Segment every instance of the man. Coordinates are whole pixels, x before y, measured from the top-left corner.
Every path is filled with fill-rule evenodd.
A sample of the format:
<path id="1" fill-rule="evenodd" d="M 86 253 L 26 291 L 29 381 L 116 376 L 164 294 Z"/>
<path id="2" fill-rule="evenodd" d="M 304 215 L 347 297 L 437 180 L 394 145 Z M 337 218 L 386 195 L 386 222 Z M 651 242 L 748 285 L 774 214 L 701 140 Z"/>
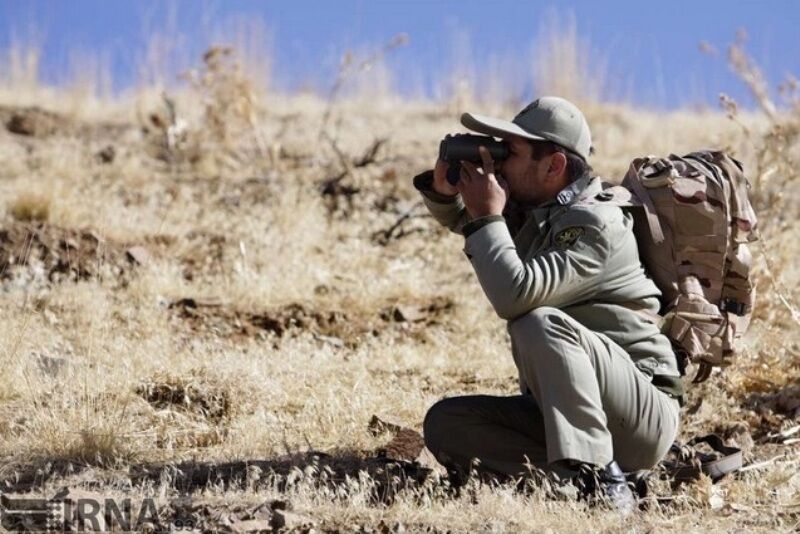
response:
<path id="1" fill-rule="evenodd" d="M 633 499 L 622 472 L 653 467 L 668 450 L 677 432 L 683 392 L 677 362 L 669 342 L 656 325 L 660 292 L 643 270 L 632 230 L 632 218 L 615 205 L 605 204 L 600 178 L 590 175 L 591 132 L 578 107 L 558 97 L 541 97 L 520 112 L 511 122 L 465 112 L 460 121 L 470 130 L 504 139 L 510 150 L 509 158 L 494 163 L 485 148 L 481 148 L 482 167 L 463 161 L 460 179 L 454 187 L 446 180 L 447 164 L 439 160 L 434 170 L 418 175 L 414 181 L 432 215 L 443 225 L 465 237 L 464 250 L 485 293 L 498 315 L 507 321 L 522 394 L 508 397 L 478 395 L 444 399 L 433 406 L 425 417 L 424 430 L 426 444 L 442 464 L 463 472 L 475 464 L 483 472 L 515 477 L 530 473 L 532 467 L 555 473 L 579 473 L 578 479 L 623 510 L 631 510 Z"/>

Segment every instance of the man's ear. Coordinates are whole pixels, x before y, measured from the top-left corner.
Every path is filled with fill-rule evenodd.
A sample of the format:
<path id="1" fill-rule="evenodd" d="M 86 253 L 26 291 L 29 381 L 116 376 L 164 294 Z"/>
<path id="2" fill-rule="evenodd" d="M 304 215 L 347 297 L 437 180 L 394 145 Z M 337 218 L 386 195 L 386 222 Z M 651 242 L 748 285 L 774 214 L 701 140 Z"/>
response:
<path id="1" fill-rule="evenodd" d="M 566 156 L 562 153 L 556 152 L 552 154 L 548 171 L 548 176 L 554 178 L 559 178 L 565 175 L 566 172 L 567 160 Z"/>

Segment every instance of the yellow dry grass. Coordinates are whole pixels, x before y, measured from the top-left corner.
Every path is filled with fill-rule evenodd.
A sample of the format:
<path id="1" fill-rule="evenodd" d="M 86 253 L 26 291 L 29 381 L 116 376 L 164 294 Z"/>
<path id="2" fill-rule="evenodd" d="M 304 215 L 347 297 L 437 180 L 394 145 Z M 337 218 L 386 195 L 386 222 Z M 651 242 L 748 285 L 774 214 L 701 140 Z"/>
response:
<path id="1" fill-rule="evenodd" d="M 285 96 L 255 90 L 225 54 L 207 58 L 189 90 L 131 102 L 95 103 L 88 114 L 59 108 L 55 98 L 46 107 L 65 116 L 61 129 L 44 136 L 19 136 L 0 128 L 0 188 L 4 246 L 15 256 L 0 274 L 0 475 L 10 490 L 49 495 L 58 487 L 83 484 L 113 495 L 153 496 L 163 506 L 188 493 L 201 502 L 250 503 L 280 498 L 316 520 L 318 531 L 409 531 L 462 532 L 613 532 L 792 531 L 800 518 L 800 481 L 797 445 L 769 443 L 768 436 L 796 425 L 800 412 L 797 297 L 797 171 L 773 155 L 797 155 L 797 138 L 785 135 L 800 117 L 797 107 L 773 114 L 736 112 L 738 124 L 721 113 L 680 111 L 659 113 L 589 100 L 583 105 L 596 138 L 595 170 L 611 180 L 620 179 L 632 157 L 649 153 L 679 153 L 706 146 L 724 146 L 743 158 L 748 169 L 756 168 L 766 256 L 756 247 L 760 300 L 745 351 L 732 368 L 693 391 L 684 415 L 682 438 L 713 430 L 745 448 L 748 462 L 771 461 L 715 486 L 703 480 L 625 521 L 613 513 L 504 487 L 475 486 L 456 498 L 432 482 L 400 492 L 393 501 L 376 504 L 372 497 L 377 481 L 357 473 L 336 485 L 319 484 L 329 473 L 310 464 L 305 453 L 319 451 L 356 464 L 387 439 L 370 435 L 366 428 L 372 414 L 385 414 L 419 430 L 426 409 L 441 397 L 470 392 L 512 394 L 517 383 L 503 322 L 492 313 L 462 253 L 460 239 L 436 226 L 419 205 L 410 177 L 432 165 L 440 137 L 459 128 L 451 105 L 342 98 L 333 104 L 309 95 Z M 4 238 L 23 219 L 32 233 L 44 223 L 51 231 L 84 230 L 101 238 L 89 261 L 118 261 L 113 271 L 71 269 L 37 259 L 39 241 Z M 157 464 L 209 469 L 230 461 L 247 461 L 258 467 L 185 488 L 178 472 L 161 467 L 154 479 L 139 475 Z M 51 251 L 69 264 L 83 248 L 66 238 Z M 413 307 L 426 318 L 419 323 L 392 318 L 395 307 Z M 280 481 L 267 472 L 289 459 L 296 463 Z M 784 174 L 776 181 L 763 166 L 773 161 Z M 21 104 L 6 90 L 2 104 Z M 319 136 L 320 125 L 330 121 L 329 136 Z M 109 145 L 115 147 L 110 160 L 99 153 Z"/>

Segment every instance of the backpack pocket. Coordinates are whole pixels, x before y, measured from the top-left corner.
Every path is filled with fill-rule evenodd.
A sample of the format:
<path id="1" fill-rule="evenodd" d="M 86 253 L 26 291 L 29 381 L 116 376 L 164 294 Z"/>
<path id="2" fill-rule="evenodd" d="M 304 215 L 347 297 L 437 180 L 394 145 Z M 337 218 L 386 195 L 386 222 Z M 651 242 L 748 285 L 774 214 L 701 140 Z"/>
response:
<path id="1" fill-rule="evenodd" d="M 723 365 L 725 351 L 723 342 L 728 328 L 728 322 L 726 318 L 718 308 L 699 295 L 686 295 L 680 294 L 676 300 L 670 312 L 666 317 L 665 326 L 666 334 L 684 351 L 691 361 L 696 363 L 702 361 L 716 365 Z"/>

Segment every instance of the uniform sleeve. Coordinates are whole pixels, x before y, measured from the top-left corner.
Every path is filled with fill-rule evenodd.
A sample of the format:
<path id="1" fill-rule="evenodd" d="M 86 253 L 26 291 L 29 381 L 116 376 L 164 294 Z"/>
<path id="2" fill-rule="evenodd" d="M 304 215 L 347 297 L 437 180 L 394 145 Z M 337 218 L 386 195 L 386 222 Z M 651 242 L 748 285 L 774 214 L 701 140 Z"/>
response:
<path id="1" fill-rule="evenodd" d="M 610 256 L 611 239 L 602 220 L 593 214 L 580 209 L 580 213 L 565 214 L 553 230 L 553 244 L 527 261 L 521 259 L 506 224 L 497 222 L 487 224 L 466 238 L 464 251 L 470 259 L 483 290 L 500 318 L 511 320 L 541 306 L 563 307 L 588 299 L 597 292 L 602 274 Z"/>
<path id="2" fill-rule="evenodd" d="M 420 185 L 426 183 L 429 174 L 432 181 L 432 171 L 427 171 L 414 178 L 415 187 L 419 190 L 423 198 L 423 201 L 427 209 L 438 223 L 456 233 L 462 234 L 463 226 L 471 220 L 462 200 L 460 195 L 448 197 L 437 193 Z"/>

